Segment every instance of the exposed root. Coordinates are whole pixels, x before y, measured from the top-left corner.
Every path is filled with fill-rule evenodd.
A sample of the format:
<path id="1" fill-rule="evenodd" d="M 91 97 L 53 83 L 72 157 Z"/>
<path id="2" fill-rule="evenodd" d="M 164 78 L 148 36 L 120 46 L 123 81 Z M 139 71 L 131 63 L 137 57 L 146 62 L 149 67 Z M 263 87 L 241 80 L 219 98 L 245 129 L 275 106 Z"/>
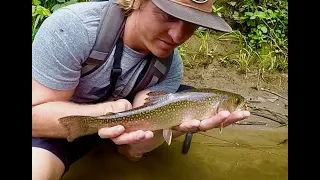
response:
<path id="1" fill-rule="evenodd" d="M 286 144 L 288 142 L 288 138 L 285 139 L 276 145 L 278 145 Z"/>
<path id="2" fill-rule="evenodd" d="M 253 87 L 254 89 L 268 92 L 273 94 L 286 100 L 287 100 L 289 99 L 277 93 L 267 89 L 260 87 L 262 88 Z"/>
<path id="3" fill-rule="evenodd" d="M 262 114 L 255 112 L 251 112 L 252 115 L 254 115 L 266 118 L 276 122 L 282 125 L 286 125 L 288 124 L 282 121 L 278 121 L 280 120 L 274 118 L 274 117 Z"/>
<path id="4" fill-rule="evenodd" d="M 267 123 L 263 122 L 258 122 L 252 121 L 242 122 L 238 121 L 240 122 L 235 122 L 235 124 L 240 125 L 267 125 Z"/>
<path id="5" fill-rule="evenodd" d="M 261 107 L 251 106 L 248 105 L 248 107 L 251 109 L 250 112 L 253 116 L 254 115 L 266 118 L 276 122 L 282 125 L 288 125 L 287 120 L 288 122 L 288 115 L 277 112 L 274 111 L 266 108 Z"/>

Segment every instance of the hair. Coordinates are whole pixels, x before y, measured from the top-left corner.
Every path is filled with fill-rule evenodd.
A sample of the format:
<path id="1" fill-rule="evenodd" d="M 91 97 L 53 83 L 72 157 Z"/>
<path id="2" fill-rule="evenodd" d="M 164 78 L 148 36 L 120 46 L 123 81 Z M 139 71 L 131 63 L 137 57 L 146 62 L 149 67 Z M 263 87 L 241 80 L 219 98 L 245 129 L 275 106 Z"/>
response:
<path id="1" fill-rule="evenodd" d="M 133 7 L 135 0 L 117 0 L 117 3 L 119 7 L 123 10 L 125 16 L 129 16 L 135 8 Z M 148 1 L 149 0 L 139 0 L 141 3 L 142 4 Z"/>

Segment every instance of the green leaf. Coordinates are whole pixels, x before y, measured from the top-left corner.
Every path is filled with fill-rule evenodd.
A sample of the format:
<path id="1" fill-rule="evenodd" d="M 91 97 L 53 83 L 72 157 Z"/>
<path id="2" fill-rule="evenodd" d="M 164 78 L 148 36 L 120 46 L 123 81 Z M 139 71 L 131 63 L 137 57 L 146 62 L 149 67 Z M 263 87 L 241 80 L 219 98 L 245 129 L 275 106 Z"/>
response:
<path id="1" fill-rule="evenodd" d="M 38 6 L 36 9 L 36 13 L 42 16 L 47 17 L 51 15 L 50 10 L 47 9 L 41 6 Z"/>
<path id="2" fill-rule="evenodd" d="M 256 10 L 255 15 L 261 19 L 265 19 L 267 17 L 265 13 L 261 11 L 257 11 Z"/>
<path id="3" fill-rule="evenodd" d="M 235 20 L 239 20 L 239 13 L 236 11 L 235 10 L 232 16 L 234 19 Z"/>
<path id="4" fill-rule="evenodd" d="M 65 6 L 77 3 L 78 0 L 71 0 L 65 3 L 64 2 L 64 6 Z"/>
<path id="5" fill-rule="evenodd" d="M 41 1 L 39 0 L 33 0 L 32 2 L 34 3 L 32 4 L 36 6 L 41 4 Z"/>
<path id="6" fill-rule="evenodd" d="M 243 20 L 249 19 L 247 17 L 243 16 L 238 19 Z"/>
<path id="7" fill-rule="evenodd" d="M 251 12 L 245 12 L 245 16 L 251 17 L 252 15 L 253 17 L 253 13 Z"/>
<path id="8" fill-rule="evenodd" d="M 32 41 L 33 41 L 36 34 L 39 28 L 36 28 L 32 30 Z"/>
<path id="9" fill-rule="evenodd" d="M 255 16 L 251 16 L 250 19 L 255 19 L 257 17 Z"/>
<path id="10" fill-rule="evenodd" d="M 247 21 L 247 25 L 250 27 L 251 26 L 255 26 L 255 25 L 254 21 Z"/>
<path id="11" fill-rule="evenodd" d="M 233 15 L 239 17 L 239 12 L 238 11 L 234 11 Z"/>
<path id="12" fill-rule="evenodd" d="M 261 6 L 256 6 L 263 11 L 264 11 L 264 8 Z"/>
<path id="13" fill-rule="evenodd" d="M 33 16 L 37 15 L 35 13 L 36 6 L 32 5 L 32 16 Z"/>
<path id="14" fill-rule="evenodd" d="M 55 5 L 51 8 L 51 11 L 53 12 L 61 7 L 61 4 L 57 4 Z"/>
<path id="15" fill-rule="evenodd" d="M 65 3 L 65 0 L 56 0 L 60 3 Z"/>
<path id="16" fill-rule="evenodd" d="M 266 26 L 263 25 L 260 29 L 263 33 L 267 33 L 267 31 L 268 31 Z"/>
<path id="17" fill-rule="evenodd" d="M 222 6 L 218 8 L 217 8 L 213 5 L 212 7 L 214 12 L 216 12 L 216 13 L 220 11 L 223 7 L 224 6 Z"/>
<path id="18" fill-rule="evenodd" d="M 40 17 L 39 14 L 36 18 L 36 19 L 33 25 L 33 32 L 35 29 L 38 25 L 39 19 L 40 21 Z"/>
<path id="19" fill-rule="evenodd" d="M 232 1 L 227 3 L 231 5 L 231 6 L 235 6 L 236 4 L 236 2 Z"/>
<path id="20" fill-rule="evenodd" d="M 266 11 L 270 14 L 273 14 L 273 11 L 270 9 L 269 9 Z"/>

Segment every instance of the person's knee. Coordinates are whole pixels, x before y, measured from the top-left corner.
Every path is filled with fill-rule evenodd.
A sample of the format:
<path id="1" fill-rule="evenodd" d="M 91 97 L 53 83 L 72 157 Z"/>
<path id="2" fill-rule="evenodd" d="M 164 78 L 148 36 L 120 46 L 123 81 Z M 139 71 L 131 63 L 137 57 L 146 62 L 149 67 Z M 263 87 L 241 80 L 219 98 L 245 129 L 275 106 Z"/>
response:
<path id="1" fill-rule="evenodd" d="M 32 180 L 59 180 L 62 176 L 64 172 L 65 167 L 62 161 L 55 155 L 49 151 L 46 150 L 41 148 L 33 147 L 32 148 Z"/>

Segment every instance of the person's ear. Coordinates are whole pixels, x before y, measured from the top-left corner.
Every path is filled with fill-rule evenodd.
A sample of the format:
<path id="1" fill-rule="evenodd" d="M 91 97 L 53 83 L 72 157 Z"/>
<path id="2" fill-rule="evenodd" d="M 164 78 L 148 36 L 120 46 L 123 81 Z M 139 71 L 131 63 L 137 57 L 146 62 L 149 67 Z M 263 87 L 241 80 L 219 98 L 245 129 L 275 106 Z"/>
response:
<path id="1" fill-rule="evenodd" d="M 141 3 L 140 0 L 133 0 L 133 4 L 132 7 L 134 10 L 139 9 Z"/>

